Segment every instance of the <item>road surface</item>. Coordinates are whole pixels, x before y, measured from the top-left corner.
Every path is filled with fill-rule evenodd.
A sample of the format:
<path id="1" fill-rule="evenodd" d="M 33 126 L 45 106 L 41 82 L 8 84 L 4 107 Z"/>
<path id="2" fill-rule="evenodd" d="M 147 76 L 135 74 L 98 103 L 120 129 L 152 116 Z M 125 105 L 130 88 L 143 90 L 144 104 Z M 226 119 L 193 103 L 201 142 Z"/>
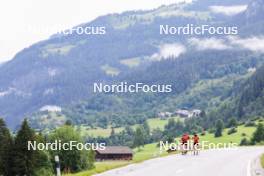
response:
<path id="1" fill-rule="evenodd" d="M 152 159 L 141 163 L 129 165 L 125 167 L 112 170 L 96 175 L 97 176 L 254 176 L 255 172 L 252 168 L 254 164 L 254 160 L 264 153 L 264 147 L 241 147 L 241 148 L 225 150 L 214 150 L 202 151 L 198 156 L 194 156 L 190 154 L 183 156 L 179 154 L 160 158 Z"/>

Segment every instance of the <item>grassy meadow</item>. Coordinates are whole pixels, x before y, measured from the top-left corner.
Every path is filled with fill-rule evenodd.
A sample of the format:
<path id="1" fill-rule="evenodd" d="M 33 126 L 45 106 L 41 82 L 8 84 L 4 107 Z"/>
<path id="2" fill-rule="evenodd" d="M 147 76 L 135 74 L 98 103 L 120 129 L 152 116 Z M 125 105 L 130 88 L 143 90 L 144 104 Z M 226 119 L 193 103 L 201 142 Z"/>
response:
<path id="1" fill-rule="evenodd" d="M 109 137 L 111 133 L 111 129 L 110 125 L 109 127 L 105 129 L 97 127 L 96 129 L 92 129 L 89 127 L 85 126 L 81 126 L 80 128 L 79 126 L 80 133 L 81 131 L 82 136 L 89 136 L 100 137 L 98 136 L 105 137 Z M 147 120 L 151 130 L 155 129 L 156 128 L 161 128 L 159 129 L 163 130 L 165 126 L 168 122 L 168 119 L 162 120 L 158 118 L 152 118 Z M 123 128 L 125 127 L 122 127 L 118 128 L 114 128 L 115 132 L 118 133 L 125 129 Z M 183 118 L 177 117 L 172 117 L 176 120 L 180 120 Z M 136 129 L 137 125 L 133 125 L 132 128 L 135 129 Z"/>

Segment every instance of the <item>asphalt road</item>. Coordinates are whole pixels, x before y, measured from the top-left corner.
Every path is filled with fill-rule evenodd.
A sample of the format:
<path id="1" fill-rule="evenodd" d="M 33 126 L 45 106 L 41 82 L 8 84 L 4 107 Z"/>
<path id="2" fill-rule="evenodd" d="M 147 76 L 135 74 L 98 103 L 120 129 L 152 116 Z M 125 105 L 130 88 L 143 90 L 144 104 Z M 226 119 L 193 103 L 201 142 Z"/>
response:
<path id="1" fill-rule="evenodd" d="M 264 147 L 244 147 L 242 148 L 233 149 L 225 150 L 213 150 L 203 151 L 197 156 L 193 156 L 191 153 L 185 156 L 179 155 L 171 155 L 166 157 L 149 160 L 141 163 L 135 164 L 130 165 L 125 167 L 111 170 L 95 176 L 253 176 L 255 171 L 252 170 L 252 164 L 254 160 L 264 152 Z"/>

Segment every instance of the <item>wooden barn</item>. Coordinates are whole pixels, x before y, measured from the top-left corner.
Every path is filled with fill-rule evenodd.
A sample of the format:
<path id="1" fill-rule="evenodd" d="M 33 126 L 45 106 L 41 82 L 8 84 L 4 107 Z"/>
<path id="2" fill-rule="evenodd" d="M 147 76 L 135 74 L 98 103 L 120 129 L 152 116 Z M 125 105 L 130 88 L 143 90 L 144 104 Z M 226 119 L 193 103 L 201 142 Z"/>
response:
<path id="1" fill-rule="evenodd" d="M 105 146 L 107 147 L 103 150 L 96 150 L 96 160 L 101 160 L 99 161 L 106 160 L 132 160 L 133 158 L 133 151 L 129 147 L 123 146 Z"/>

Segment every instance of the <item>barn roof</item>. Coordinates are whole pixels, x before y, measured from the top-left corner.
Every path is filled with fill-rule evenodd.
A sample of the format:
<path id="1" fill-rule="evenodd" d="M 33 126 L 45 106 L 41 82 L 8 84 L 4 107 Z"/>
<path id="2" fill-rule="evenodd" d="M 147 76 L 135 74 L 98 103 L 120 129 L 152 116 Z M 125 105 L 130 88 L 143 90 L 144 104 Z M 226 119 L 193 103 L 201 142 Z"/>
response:
<path id="1" fill-rule="evenodd" d="M 104 150 L 100 149 L 96 150 L 98 153 L 103 154 L 133 154 L 132 148 L 131 150 L 129 147 L 123 146 L 106 146 Z"/>

